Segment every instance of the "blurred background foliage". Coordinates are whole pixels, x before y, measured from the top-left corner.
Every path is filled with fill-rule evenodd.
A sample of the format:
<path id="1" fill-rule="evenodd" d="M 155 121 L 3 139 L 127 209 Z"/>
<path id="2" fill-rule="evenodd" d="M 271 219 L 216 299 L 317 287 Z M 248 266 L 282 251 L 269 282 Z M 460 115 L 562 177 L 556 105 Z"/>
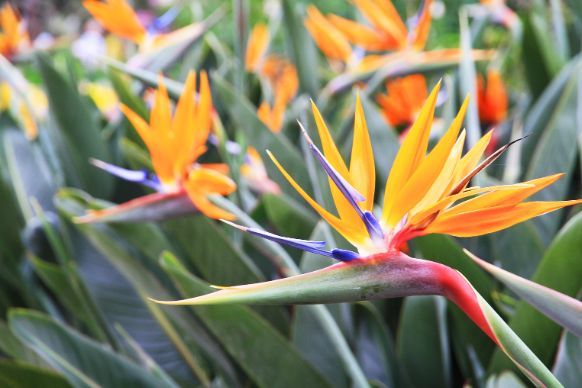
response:
<path id="1" fill-rule="evenodd" d="M 500 71 L 509 102 L 506 114 L 497 123 L 480 122 L 476 103 L 465 124 L 469 130 L 480 134 L 495 124 L 499 144 L 529 134 L 476 180 L 477 186 L 500 181 L 508 183 L 564 171 L 562 181 L 535 198 L 558 200 L 580 198 L 582 127 L 582 8 L 577 1 L 507 1 L 518 22 L 511 28 L 498 21 L 488 7 L 468 1 L 435 1 L 427 50 L 449 48 L 497 50 L 490 61 L 474 62 L 468 54 L 459 62 L 436 68 L 424 64 L 382 76 L 357 74 L 333 67 L 317 49 L 303 25 L 306 6 L 314 3 L 322 12 L 362 20 L 350 2 L 341 0 L 181 1 L 172 29 L 216 15 L 219 20 L 182 48 L 173 47 L 133 67 L 126 64 L 137 50 L 99 30 L 98 35 L 108 40 L 108 61 L 74 49 L 91 18 L 79 1 L 20 0 L 12 3 L 26 20 L 34 49 L 0 62 L 0 78 L 11 86 L 12 94 L 0 117 L 0 197 L 3 203 L 0 230 L 0 385 L 9 387 L 76 386 L 351 387 L 353 374 L 362 372 L 373 387 L 524 386 L 528 384 L 503 353 L 456 308 L 441 297 L 431 296 L 324 306 L 247 307 L 233 306 L 182 308 L 157 306 L 146 298 L 173 299 L 208 293 L 210 284 L 235 285 L 281 277 L 280 255 L 287 255 L 303 272 L 331 264 L 327 259 L 284 248 L 281 253 L 199 214 L 159 221 L 81 224 L 73 221 L 89 211 L 136 198 L 150 191 L 108 175 L 88 162 L 93 158 L 135 169 L 152 169 L 141 139 L 120 112 L 90 93 L 87 85 L 102 85 L 122 102 L 146 117 L 148 88 L 156 85 L 158 72 L 177 83 L 167 83 L 171 97 L 177 97 L 188 70 L 206 69 L 210 73 L 214 104 L 221 122 L 216 147 L 211 147 L 204 161 L 226 161 L 240 189 L 226 200 L 252 222 L 284 235 L 325 240 L 340 248 L 347 245 L 309 210 L 269 162 L 265 161 L 266 170 L 281 192 L 273 193 L 257 190 L 240 172 L 244 157 L 227 153 L 227 140 L 255 147 L 263 157 L 266 147 L 293 163 L 293 171 L 317 197 L 328 198 L 324 177 L 315 172 L 298 134 L 297 118 L 313 129 L 308 100 L 316 100 L 340 144 L 348 144 L 356 88 L 369 81 L 362 97 L 376 153 L 379 185 L 383 185 L 398 146 L 400 127 L 388 124 L 374 97 L 384 89 L 384 80 L 411 72 L 424 74 L 430 87 L 443 77 L 444 85 L 438 116 L 448 124 L 467 90 L 475 91 L 476 77 L 491 68 Z M 467 259 L 461 249 L 465 247 L 498 266 L 579 299 L 582 288 L 582 218 L 579 207 L 560 211 L 488 236 L 460 240 L 438 234 L 419 238 L 410 247 L 411 253 L 452 266 L 464 274 L 565 386 L 577 388 L 582 380 L 582 341 L 525 303 L 518 296 Z M 255 113 L 270 92 L 255 74 L 244 70 L 244 46 L 253 25 L 267 22 L 273 37 L 269 50 L 293 61 L 299 75 L 299 92 L 287 106 L 281 132 L 271 132 Z M 150 17 L 162 15 L 173 1 L 134 1 L 135 9 L 150 11 Z M 405 20 L 417 12 L 420 2 L 395 0 L 396 7 Z M 328 95 L 326 86 L 347 74 L 350 86 Z M 29 107 L 34 125 L 27 123 L 19 103 Z"/>

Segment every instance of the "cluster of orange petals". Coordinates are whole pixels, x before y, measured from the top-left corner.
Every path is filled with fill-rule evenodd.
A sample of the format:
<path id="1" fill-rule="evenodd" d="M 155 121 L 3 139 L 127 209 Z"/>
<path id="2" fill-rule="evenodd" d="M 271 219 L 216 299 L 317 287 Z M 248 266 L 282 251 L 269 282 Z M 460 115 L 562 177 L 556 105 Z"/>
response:
<path id="1" fill-rule="evenodd" d="M 480 74 L 477 79 L 477 98 L 479 117 L 481 122 L 490 126 L 498 124 L 506 119 L 508 108 L 508 98 L 506 89 L 500 74 L 497 70 L 491 69 L 488 71 L 486 81 Z"/>
<path id="2" fill-rule="evenodd" d="M 0 8 L 0 27 L 2 31 L 0 33 L 0 54 L 5 57 L 9 58 L 18 53 L 19 50 L 30 42 L 28 34 L 22 21 L 14 8 L 8 2 Z"/>
<path id="3" fill-rule="evenodd" d="M 376 99 L 387 122 L 394 127 L 408 126 L 414 122 L 418 113 L 422 107 L 428 95 L 427 90 L 426 80 L 424 76 L 420 74 L 415 74 L 404 77 L 393 79 L 386 82 L 387 94 L 377 94 Z"/>
<path id="4" fill-rule="evenodd" d="M 394 162 L 386 184 L 382 214 L 379 222 L 384 234 L 382 241 L 374 240 L 360 215 L 362 211 L 372 211 L 375 188 L 375 169 L 372 148 L 361 104 L 357 101 L 354 125 L 354 138 L 349 168 L 345 163 L 319 111 L 313 104 L 314 115 L 325 158 L 341 177 L 363 196 L 364 201 L 357 204 L 361 211 L 355 209 L 334 183 L 329 181 L 338 216 L 327 211 L 302 189 L 274 158 L 276 164 L 290 183 L 319 214 L 363 254 L 370 254 L 401 248 L 406 241 L 416 236 L 434 233 L 440 233 L 463 237 L 477 236 L 501 230 L 542 214 L 568 206 L 579 204 L 582 200 L 549 202 L 523 201 L 560 178 L 561 174 L 554 175 L 516 184 L 481 187 L 468 187 L 472 178 L 496 159 L 508 146 L 503 147 L 482 161 L 485 150 L 491 140 L 492 132 L 488 132 L 464 155 L 465 131 L 461 129 L 469 99 L 466 99 L 457 115 L 439 142 L 427 154 L 430 135 L 440 83 L 431 92 L 402 144 Z"/>
<path id="5" fill-rule="evenodd" d="M 409 31 L 390 0 L 354 0 L 354 4 L 370 25 L 363 24 L 334 14 L 323 15 L 315 6 L 309 6 L 307 10 L 308 15 L 305 21 L 305 25 L 318 46 L 328 58 L 347 62 L 352 54 L 352 45 L 358 46 L 368 51 L 398 51 L 407 49 L 422 50 L 427 40 L 431 22 L 430 11 L 430 0 L 424 2 L 413 30 Z"/>
<path id="6" fill-rule="evenodd" d="M 206 143 L 211 129 L 213 107 L 208 79 L 205 72 L 200 72 L 200 86 L 198 96 L 196 94 L 196 74 L 192 71 L 188 76 L 184 89 L 173 114 L 170 98 L 160 76 L 159 87 L 154 93 L 154 100 L 149 123 L 125 105 L 120 106 L 122 111 L 135 128 L 149 150 L 154 170 L 165 192 L 177 192 L 184 189 L 195 206 L 205 215 L 212 218 L 233 219 L 234 216 L 211 203 L 207 196 L 211 194 L 228 195 L 236 189 L 236 185 L 227 175 L 228 169 L 225 164 L 200 164 L 196 161 L 206 150 Z"/>
<path id="7" fill-rule="evenodd" d="M 255 73 L 267 81 L 273 95 L 273 104 L 263 100 L 257 111 L 257 115 L 266 126 L 274 132 L 280 132 L 283 122 L 286 107 L 296 94 L 298 90 L 298 76 L 295 66 L 286 59 L 276 55 L 266 55 L 269 44 L 270 38 L 269 30 L 265 24 L 257 24 L 253 29 L 248 41 L 245 62 L 245 67 L 247 71 Z"/>

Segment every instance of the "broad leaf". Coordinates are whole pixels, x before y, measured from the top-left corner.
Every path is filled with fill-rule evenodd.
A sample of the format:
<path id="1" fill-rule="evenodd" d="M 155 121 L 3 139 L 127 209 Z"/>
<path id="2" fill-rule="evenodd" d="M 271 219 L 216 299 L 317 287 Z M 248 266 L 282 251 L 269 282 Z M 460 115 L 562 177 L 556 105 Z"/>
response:
<path id="1" fill-rule="evenodd" d="M 469 256 L 482 267 L 503 283 L 520 297 L 554 321 L 572 332 L 578 336 L 582 336 L 582 302 L 551 289 L 540 285 L 511 273 L 486 262 L 480 259 L 466 251 Z"/>
<path id="2" fill-rule="evenodd" d="M 80 387 L 92 386 L 125 387 L 128 382 L 144 387 L 166 387 L 163 381 L 154 377 L 128 360 L 66 326 L 54 321 L 44 314 L 28 310 L 13 310 L 9 317 L 11 329 L 18 338 L 24 342 L 54 368 L 62 373 L 73 386 Z"/>
<path id="3" fill-rule="evenodd" d="M 531 280 L 536 283 L 570 296 L 575 297 L 582 288 L 582 265 L 580 245 L 582 238 L 582 212 L 568 222 L 556 237 L 546 252 L 536 272 Z M 511 327 L 546 365 L 550 365 L 558 343 L 561 330 L 560 327 L 524 301 L 518 304 L 515 313 L 509 322 Z M 493 371 L 501 371 L 511 367 L 511 361 L 497 351 L 492 360 L 490 367 Z"/>
<path id="4" fill-rule="evenodd" d="M 279 387 L 296 386 L 313 386 L 324 387 L 328 386 L 324 379 L 314 370 L 312 366 L 302 359 L 292 345 L 259 316 L 247 307 L 239 306 L 206 306 L 194 308 L 194 312 L 222 342 L 226 349 L 237 361 L 240 365 L 259 386 Z M 184 296 L 195 295 L 211 291 L 210 287 L 200 280 L 189 274 L 176 258 L 169 254 L 165 254 L 162 258 L 162 265 L 181 291 Z"/>

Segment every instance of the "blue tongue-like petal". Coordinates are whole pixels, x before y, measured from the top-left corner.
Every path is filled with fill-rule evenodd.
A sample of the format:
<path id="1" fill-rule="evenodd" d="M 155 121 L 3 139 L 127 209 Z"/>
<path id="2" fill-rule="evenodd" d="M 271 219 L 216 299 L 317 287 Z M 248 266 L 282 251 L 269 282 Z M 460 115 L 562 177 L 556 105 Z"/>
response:
<path id="1" fill-rule="evenodd" d="M 159 192 L 163 192 L 162 187 L 158 179 L 154 174 L 141 170 L 133 170 L 127 169 L 96 159 L 91 159 L 91 163 L 95 166 L 109 173 L 125 180 L 142 184 L 151 188 Z"/>
<path id="2" fill-rule="evenodd" d="M 307 133 L 304 127 L 299 123 L 302 132 L 312 152 L 326 173 L 360 217 L 364 223 L 370 237 L 374 240 L 382 240 L 384 236 L 382 229 L 378 221 L 372 213 L 368 211 L 363 211 L 357 203 L 365 201 L 365 197 L 337 172 L 334 167 L 330 164 L 322 153 L 313 142 Z"/>
<path id="3" fill-rule="evenodd" d="M 262 238 L 281 244 L 287 245 L 301 250 L 320 255 L 333 258 L 342 261 L 350 261 L 360 257 L 357 253 L 352 251 L 340 249 L 334 249 L 330 252 L 322 248 L 327 244 L 323 241 L 318 241 L 298 239 L 280 236 L 260 229 L 245 227 L 228 221 L 222 220 L 224 222 L 236 228 Z"/>

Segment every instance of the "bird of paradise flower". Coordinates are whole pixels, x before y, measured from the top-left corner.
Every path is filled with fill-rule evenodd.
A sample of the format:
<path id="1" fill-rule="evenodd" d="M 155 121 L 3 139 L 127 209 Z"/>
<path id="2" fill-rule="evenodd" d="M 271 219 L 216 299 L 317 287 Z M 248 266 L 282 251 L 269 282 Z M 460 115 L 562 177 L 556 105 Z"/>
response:
<path id="1" fill-rule="evenodd" d="M 9 59 L 18 54 L 25 49 L 30 48 L 30 39 L 24 22 L 10 3 L 5 3 L 0 9 L 0 26 L 1 30 L 0 35 L 0 54 Z"/>
<path id="2" fill-rule="evenodd" d="M 184 198 L 188 203 L 179 209 L 181 214 L 187 209 L 192 211 L 197 210 L 210 218 L 233 219 L 233 215 L 211 203 L 206 196 L 210 194 L 228 195 L 236 189 L 235 183 L 227 176 L 228 168 L 224 163 L 197 163 L 198 158 L 206 152 L 206 144 L 211 130 L 213 109 L 209 82 L 205 72 L 200 72 L 200 90 L 196 97 L 196 73 L 190 72 L 187 78 L 183 92 L 172 115 L 171 103 L 161 75 L 159 81 L 159 87 L 154 93 L 154 101 L 149 124 L 135 112 L 125 105 L 121 105 L 121 110 L 132 124 L 144 142 L 150 153 L 155 174 L 145 171 L 130 170 L 99 161 L 94 161 L 95 165 L 119 177 L 154 189 L 156 193 L 135 199 L 117 206 L 91 212 L 85 216 L 78 219 L 79 222 L 91 222 L 109 220 L 116 215 L 127 213 L 131 209 L 138 209 L 168 200 Z"/>
<path id="3" fill-rule="evenodd" d="M 191 24 L 171 32 L 164 32 L 178 14 L 179 8 L 173 7 L 163 15 L 147 26 L 142 23 L 133 9 L 126 0 L 83 0 L 83 6 L 106 30 L 119 37 L 137 43 L 141 54 L 155 55 L 165 48 L 187 42 L 201 35 L 211 24 L 216 22 L 217 17 L 211 17 L 212 21 Z M 138 57 L 132 60 L 138 64 L 145 59 Z"/>
<path id="4" fill-rule="evenodd" d="M 540 215 L 568 206 L 580 204 L 582 200 L 542 202 L 524 200 L 561 178 L 562 174 L 547 176 L 521 183 L 483 187 L 470 187 L 472 178 L 498 158 L 512 143 L 505 145 L 480 162 L 492 135 L 489 131 L 464 156 L 465 132 L 461 129 L 468 102 L 467 98 L 447 131 L 438 143 L 427 153 L 429 138 L 439 88 L 438 84 L 432 91 L 402 144 L 386 183 L 383 208 L 380 214 L 374 213 L 375 171 L 373 152 L 361 103 L 357 99 L 354 124 L 354 137 L 349 167 L 344 161 L 317 107 L 313 104 L 313 112 L 323 151 L 318 148 L 303 129 L 304 135 L 311 150 L 328 177 L 337 216 L 325 209 L 300 187 L 273 155 L 269 155 L 293 188 L 308 202 L 321 217 L 355 247 L 356 251 L 340 249 L 325 249 L 326 242 L 283 237 L 263 230 L 227 223 L 255 236 L 334 259 L 341 262 L 320 270 L 262 283 L 220 288 L 217 292 L 178 301 L 155 301 L 161 303 L 175 305 L 194 305 L 236 303 L 288 304 L 332 303 L 429 294 L 443 295 L 458 305 L 475 323 L 486 334 L 517 363 L 521 370 L 537 384 L 559 384 L 549 372 L 537 376 L 532 370 L 548 370 L 534 359 L 520 356 L 500 326 L 505 325 L 461 273 L 440 263 L 410 257 L 401 250 L 407 242 L 417 236 L 440 233 L 461 237 L 477 236 L 498 231 Z M 526 346 L 513 338 L 515 346 L 522 349 Z"/>
<path id="5" fill-rule="evenodd" d="M 307 7 L 307 17 L 304 23 L 316 44 L 329 60 L 334 68 L 339 69 L 341 74 L 330 81 L 323 91 L 323 95 L 332 95 L 348 87 L 354 83 L 370 76 L 379 70 L 385 68 L 382 72 L 384 78 L 408 74 L 413 68 L 447 66 L 459 63 L 461 56 L 461 50 L 453 48 L 425 50 L 431 26 L 431 0 L 423 1 L 418 12 L 409 22 L 409 28 L 390 0 L 355 0 L 354 5 L 369 23 L 367 24 L 358 22 L 333 14 L 324 15 L 314 6 Z M 491 51 L 472 50 L 471 55 L 475 61 L 488 60 L 491 55 Z"/>

